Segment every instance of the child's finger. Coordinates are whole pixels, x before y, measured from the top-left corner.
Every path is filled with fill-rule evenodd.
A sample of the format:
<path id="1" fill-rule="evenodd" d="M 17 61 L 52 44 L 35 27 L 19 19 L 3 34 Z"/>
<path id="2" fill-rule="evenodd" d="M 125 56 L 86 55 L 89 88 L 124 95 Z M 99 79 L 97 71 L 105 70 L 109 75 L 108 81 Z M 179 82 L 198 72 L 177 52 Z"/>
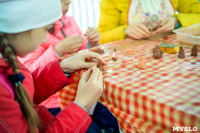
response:
<path id="1" fill-rule="evenodd" d="M 163 26 L 167 24 L 168 20 L 168 18 L 167 18 L 163 20 L 160 25 Z"/>
<path id="2" fill-rule="evenodd" d="M 89 34 L 91 33 L 89 32 L 91 32 L 93 28 L 92 27 L 88 27 L 88 29 L 86 33 Z"/>
<path id="3" fill-rule="evenodd" d="M 88 78 L 88 82 L 91 82 L 93 80 L 97 80 L 98 78 L 98 76 L 100 72 L 99 68 L 95 67 L 93 67 L 93 71 L 89 79 Z"/>
<path id="4" fill-rule="evenodd" d="M 90 40 L 90 41 L 95 42 L 97 42 L 102 38 L 99 36 L 95 38 Z"/>
<path id="5" fill-rule="evenodd" d="M 103 65 L 107 65 L 106 61 L 98 54 L 93 52 L 88 52 L 84 54 L 84 58 L 86 59 L 93 58 L 99 60 L 102 64 Z"/>
<path id="6" fill-rule="evenodd" d="M 137 24 L 139 28 L 143 30 L 146 34 L 149 34 L 150 33 L 148 28 L 142 24 L 140 23 Z"/>
<path id="7" fill-rule="evenodd" d="M 88 38 L 91 39 L 96 38 L 94 37 L 100 36 L 100 35 L 97 30 L 93 30 L 88 34 Z"/>
<path id="8" fill-rule="evenodd" d="M 89 68 L 89 72 L 86 78 L 86 83 L 88 81 L 93 71 L 93 69 Z"/>
<path id="9" fill-rule="evenodd" d="M 86 69 L 87 68 L 91 68 L 95 66 L 96 64 L 97 63 L 86 62 L 82 62 L 81 64 L 82 68 Z"/>
<path id="10" fill-rule="evenodd" d="M 130 34 L 132 38 L 137 39 L 141 39 L 141 37 L 140 33 L 133 31 L 132 30 Z"/>
<path id="11" fill-rule="evenodd" d="M 142 29 L 138 28 L 137 27 L 136 32 L 139 33 L 141 38 L 148 37 L 149 35 L 150 34 L 146 32 Z"/>
<path id="12" fill-rule="evenodd" d="M 91 32 L 92 28 L 90 27 L 89 26 L 85 34 L 83 35 L 87 37 L 88 37 L 90 32 Z"/>
<path id="13" fill-rule="evenodd" d="M 171 24 L 167 24 L 163 26 L 156 30 L 156 33 L 163 32 L 170 30 L 169 28 L 172 26 Z"/>
<path id="14" fill-rule="evenodd" d="M 97 80 L 98 82 L 103 84 L 103 79 L 102 72 L 100 70 Z"/>
<path id="15" fill-rule="evenodd" d="M 97 32 L 96 34 L 94 34 L 87 38 L 91 41 L 95 39 L 100 38 L 100 36 Z"/>
<path id="16" fill-rule="evenodd" d="M 90 71 L 90 69 L 89 69 L 85 72 L 83 72 L 83 73 L 80 80 L 79 84 L 83 85 L 83 83 L 84 85 L 86 81 L 87 83 L 86 79 Z"/>

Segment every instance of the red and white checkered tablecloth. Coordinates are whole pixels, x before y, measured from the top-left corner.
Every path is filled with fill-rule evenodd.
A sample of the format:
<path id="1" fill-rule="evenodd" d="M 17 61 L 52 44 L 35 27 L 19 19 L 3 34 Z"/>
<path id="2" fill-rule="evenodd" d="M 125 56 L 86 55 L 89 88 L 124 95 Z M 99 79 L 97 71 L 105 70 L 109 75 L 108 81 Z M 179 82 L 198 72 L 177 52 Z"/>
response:
<path id="1" fill-rule="evenodd" d="M 157 60 L 152 58 L 152 49 L 159 44 L 162 39 L 156 41 L 152 40 L 136 45 L 131 45 L 127 48 L 119 50 L 115 53 L 111 52 L 113 48 L 117 47 L 118 48 L 125 44 L 134 42 L 131 40 L 125 40 L 107 44 L 103 47 L 111 53 L 102 55 L 108 64 L 106 73 L 104 71 L 105 92 L 99 100 L 105 105 L 106 105 L 118 120 L 122 130 L 126 133 L 140 132 L 153 133 L 172 132 L 172 127 L 197 127 L 200 133 L 200 52 L 198 57 L 191 57 L 190 54 L 191 49 L 184 48 L 186 57 L 183 59 L 179 59 L 177 54 L 170 54 L 164 53 L 162 58 Z M 138 61 L 141 56 L 145 57 L 147 68 L 143 70 L 137 68 Z M 60 93 L 59 97 L 61 102 L 66 103 L 67 101 L 63 95 L 67 96 L 66 92 L 69 92 L 76 89 L 69 89 L 65 92 Z M 177 43 L 174 35 L 171 35 L 167 41 L 172 44 Z M 126 54 L 125 50 L 135 51 L 135 54 L 131 55 Z M 114 55 L 118 60 L 112 62 L 111 58 Z M 74 86 L 78 84 L 78 79 L 74 81 Z M 77 93 L 73 91 L 74 94 Z"/>

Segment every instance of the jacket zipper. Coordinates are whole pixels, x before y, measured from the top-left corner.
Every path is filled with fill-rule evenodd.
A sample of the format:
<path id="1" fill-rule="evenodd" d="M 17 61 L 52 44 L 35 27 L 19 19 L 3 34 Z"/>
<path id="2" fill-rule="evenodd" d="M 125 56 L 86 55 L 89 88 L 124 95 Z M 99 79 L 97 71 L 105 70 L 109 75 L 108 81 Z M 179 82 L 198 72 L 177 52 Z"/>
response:
<path id="1" fill-rule="evenodd" d="M 65 39 L 67 37 L 62 29 L 63 28 L 60 29 L 62 34 L 64 37 Z M 59 20 L 61 23 L 62 21 L 63 27 L 65 27 L 65 23 L 60 19 Z"/>

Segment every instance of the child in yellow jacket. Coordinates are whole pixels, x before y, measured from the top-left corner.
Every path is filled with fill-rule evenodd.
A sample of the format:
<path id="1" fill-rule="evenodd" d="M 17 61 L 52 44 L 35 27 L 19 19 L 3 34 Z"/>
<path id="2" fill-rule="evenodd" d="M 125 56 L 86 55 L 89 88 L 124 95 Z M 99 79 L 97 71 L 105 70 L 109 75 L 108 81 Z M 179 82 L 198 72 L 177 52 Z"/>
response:
<path id="1" fill-rule="evenodd" d="M 167 32 L 172 30 L 177 27 L 184 27 L 198 23 L 200 23 L 200 2 L 197 0 L 189 0 L 191 1 L 185 0 L 139 0 L 141 1 L 135 0 L 102 0 L 100 7 L 101 8 L 99 25 L 98 29 L 101 35 L 100 45 L 105 43 L 124 39 L 128 36 L 134 39 L 139 39 L 146 38 L 152 34 L 155 34 L 163 32 Z M 178 14 L 174 13 L 178 10 Z"/>

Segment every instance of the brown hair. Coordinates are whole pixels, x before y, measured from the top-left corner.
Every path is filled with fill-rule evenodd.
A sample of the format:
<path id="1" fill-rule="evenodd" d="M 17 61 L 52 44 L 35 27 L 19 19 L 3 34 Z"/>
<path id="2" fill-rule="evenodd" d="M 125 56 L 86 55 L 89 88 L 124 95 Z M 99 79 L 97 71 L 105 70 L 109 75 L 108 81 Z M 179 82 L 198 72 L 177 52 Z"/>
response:
<path id="1" fill-rule="evenodd" d="M 33 104 L 29 97 L 29 96 L 26 91 L 22 84 L 18 86 L 15 86 L 14 84 L 14 88 L 13 88 L 15 96 L 15 100 L 19 103 L 21 110 L 26 118 L 26 119 L 28 123 L 29 129 L 31 133 L 35 133 L 37 128 L 39 127 L 39 119 L 38 115 L 33 106 Z M 17 61 L 16 58 L 14 49 L 8 43 L 8 41 L 3 33 L 0 33 L 0 44 L 1 50 L 2 48 L 6 59 L 8 59 L 8 61 L 12 68 L 13 74 L 16 75 L 20 74 L 19 66 Z"/>

